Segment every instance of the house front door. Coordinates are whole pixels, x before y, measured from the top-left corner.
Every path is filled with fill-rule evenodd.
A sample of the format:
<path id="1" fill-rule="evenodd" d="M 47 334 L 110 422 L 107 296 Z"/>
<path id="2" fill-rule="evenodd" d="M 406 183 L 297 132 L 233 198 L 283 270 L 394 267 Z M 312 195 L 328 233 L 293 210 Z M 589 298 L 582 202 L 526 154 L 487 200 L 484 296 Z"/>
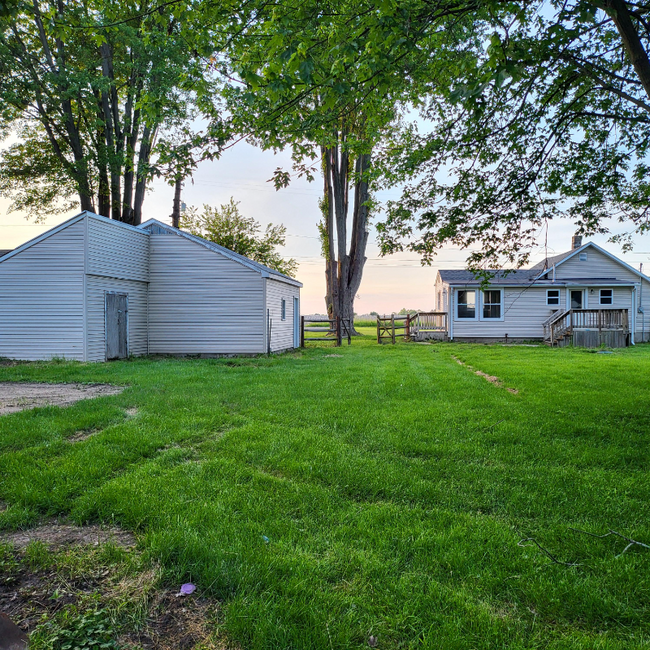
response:
<path id="1" fill-rule="evenodd" d="M 106 347 L 106 360 L 120 359 L 128 357 L 128 298 L 126 294 L 111 293 L 107 292 L 105 295 L 105 325 Z"/>
<path id="2" fill-rule="evenodd" d="M 570 295 L 570 309 L 583 309 L 583 290 L 571 290 Z"/>

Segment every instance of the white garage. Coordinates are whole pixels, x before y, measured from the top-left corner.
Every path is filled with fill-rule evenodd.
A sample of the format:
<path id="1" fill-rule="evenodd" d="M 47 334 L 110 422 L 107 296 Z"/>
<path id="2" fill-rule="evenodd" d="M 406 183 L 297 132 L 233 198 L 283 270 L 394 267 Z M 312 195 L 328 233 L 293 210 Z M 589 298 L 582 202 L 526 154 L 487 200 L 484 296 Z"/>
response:
<path id="1" fill-rule="evenodd" d="M 152 220 L 135 228 L 85 211 L 0 258 L 0 357 L 30 360 L 62 358 L 84 361 L 101 361 L 133 355 L 158 354 L 196 355 L 253 354 L 279 351 L 299 346 L 300 282 L 215 244 Z"/>

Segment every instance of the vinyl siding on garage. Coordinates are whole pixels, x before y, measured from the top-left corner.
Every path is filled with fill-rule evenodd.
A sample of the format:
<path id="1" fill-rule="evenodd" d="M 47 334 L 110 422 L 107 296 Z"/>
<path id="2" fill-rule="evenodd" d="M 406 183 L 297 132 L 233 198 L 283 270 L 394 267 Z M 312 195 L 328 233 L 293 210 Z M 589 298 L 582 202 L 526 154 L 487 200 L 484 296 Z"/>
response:
<path id="1" fill-rule="evenodd" d="M 172 232 L 168 234 L 150 234 L 149 332 L 149 352 L 163 354 L 229 354 L 265 352 L 265 337 L 264 278 L 258 273 L 198 243 Z"/>
<path id="2" fill-rule="evenodd" d="M 86 306 L 88 339 L 87 348 L 87 361 L 106 361 L 105 316 L 105 292 L 124 293 L 128 295 L 128 354 L 136 356 L 148 354 L 148 333 L 147 329 L 148 307 L 148 292 L 147 283 L 143 282 L 124 280 L 88 275 L 86 279 Z"/>
<path id="3" fill-rule="evenodd" d="M 149 278 L 149 235 L 147 231 L 94 215 L 87 215 L 88 235 L 86 272 L 91 275 L 147 282 Z"/>
<path id="4" fill-rule="evenodd" d="M 147 231 L 126 225 L 94 215 L 87 215 L 88 239 L 86 258 L 86 295 L 87 343 L 86 352 L 88 361 L 104 361 L 106 356 L 105 321 L 105 292 L 127 293 L 128 297 L 128 353 L 135 356 L 148 354 L 148 337 L 147 320 L 148 316 L 149 236 Z"/>
<path id="5" fill-rule="evenodd" d="M 270 351 L 275 352 L 294 348 L 294 298 L 299 298 L 299 288 L 290 284 L 268 278 L 266 282 L 266 303 L 270 319 L 272 319 Z M 286 301 L 285 321 L 281 319 L 281 307 L 282 299 Z"/>
<path id="6" fill-rule="evenodd" d="M 84 260 L 85 224 L 83 219 L 79 219 L 0 263 L 0 357 L 29 360 L 49 359 L 55 357 L 79 360 L 84 360 Z"/>

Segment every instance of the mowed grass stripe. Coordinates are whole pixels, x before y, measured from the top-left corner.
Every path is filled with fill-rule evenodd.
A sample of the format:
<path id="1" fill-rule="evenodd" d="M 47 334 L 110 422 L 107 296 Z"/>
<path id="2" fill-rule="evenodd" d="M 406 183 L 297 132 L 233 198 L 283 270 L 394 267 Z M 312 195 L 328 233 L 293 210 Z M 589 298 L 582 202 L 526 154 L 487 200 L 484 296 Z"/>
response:
<path id="1" fill-rule="evenodd" d="M 647 457 L 649 397 L 639 374 L 650 370 L 650 349 L 618 351 L 614 359 L 573 350 L 447 345 L 380 346 L 358 338 L 350 348 L 321 347 L 271 358 L 232 360 L 140 360 L 110 364 L 34 364 L 0 369 L 0 380 L 108 382 L 130 386 L 120 395 L 61 409 L 41 409 L 0 418 L 0 498 L 11 506 L 0 517 L 5 527 L 27 524 L 46 514 L 67 514 L 77 521 L 114 522 L 140 533 L 144 550 L 162 562 L 169 582 L 192 580 L 225 601 L 225 630 L 245 648 L 362 648 L 373 633 L 383 648 L 642 648 L 648 641 L 648 556 L 636 549 L 617 559 L 621 545 L 569 532 L 571 526 L 600 533 L 612 527 L 643 541 L 650 539 Z M 455 363 L 451 354 L 521 390 L 514 396 Z M 563 561 L 580 561 L 577 568 L 554 564 L 534 547 L 518 547 L 519 540 L 532 536 Z M 102 432 L 74 446 L 64 442 L 69 433 L 93 426 Z M 121 411 L 137 406 L 138 417 L 122 419 Z"/>

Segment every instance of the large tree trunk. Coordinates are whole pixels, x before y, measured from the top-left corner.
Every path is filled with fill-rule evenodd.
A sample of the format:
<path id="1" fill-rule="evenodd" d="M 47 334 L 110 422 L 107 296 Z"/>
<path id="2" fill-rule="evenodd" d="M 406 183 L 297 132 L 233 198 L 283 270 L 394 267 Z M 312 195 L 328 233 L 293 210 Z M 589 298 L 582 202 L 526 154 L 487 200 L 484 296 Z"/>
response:
<path id="1" fill-rule="evenodd" d="M 178 176 L 175 182 L 175 190 L 173 204 L 173 208 L 171 216 L 172 220 L 172 226 L 175 228 L 180 228 L 181 204 L 182 178 Z"/>
<path id="2" fill-rule="evenodd" d="M 592 2 L 600 8 L 604 8 L 615 24 L 621 38 L 624 48 L 627 53 L 647 96 L 650 97 L 650 62 L 637 28 L 633 23 L 627 2 L 623 0 L 606 0 L 603 4 Z"/>
<path id="3" fill-rule="evenodd" d="M 149 163 L 151 151 L 157 128 L 157 125 L 152 128 L 147 124 L 145 124 L 141 140 L 136 180 L 133 213 L 130 223 L 133 225 L 139 225 L 142 220 L 142 207 L 144 200 L 146 185 L 149 173 Z"/>
<path id="4" fill-rule="evenodd" d="M 347 249 L 348 229 L 349 191 L 351 162 L 345 150 L 345 131 L 339 139 L 341 146 L 323 148 L 324 191 L 323 212 L 325 223 L 324 236 L 328 239 L 324 248 L 326 255 L 326 305 L 330 318 L 339 317 L 349 322 L 352 334 L 356 334 L 353 324 L 354 320 L 354 302 L 359 289 L 366 259 L 368 212 L 369 189 L 367 176 L 371 159 L 370 154 L 359 155 L 354 162 L 354 197 L 352 227 L 350 233 L 350 250 Z M 336 235 L 336 247 L 333 243 Z"/>
<path id="5" fill-rule="evenodd" d="M 108 43 L 104 42 L 100 47 L 102 59 L 102 74 L 110 83 L 110 90 L 102 92 L 102 105 L 106 139 L 106 147 L 109 153 L 109 160 L 111 191 L 111 217 L 116 220 L 122 220 L 121 172 L 122 168 L 122 144 L 123 140 L 119 117 L 118 97 L 114 82 L 112 52 Z"/>

